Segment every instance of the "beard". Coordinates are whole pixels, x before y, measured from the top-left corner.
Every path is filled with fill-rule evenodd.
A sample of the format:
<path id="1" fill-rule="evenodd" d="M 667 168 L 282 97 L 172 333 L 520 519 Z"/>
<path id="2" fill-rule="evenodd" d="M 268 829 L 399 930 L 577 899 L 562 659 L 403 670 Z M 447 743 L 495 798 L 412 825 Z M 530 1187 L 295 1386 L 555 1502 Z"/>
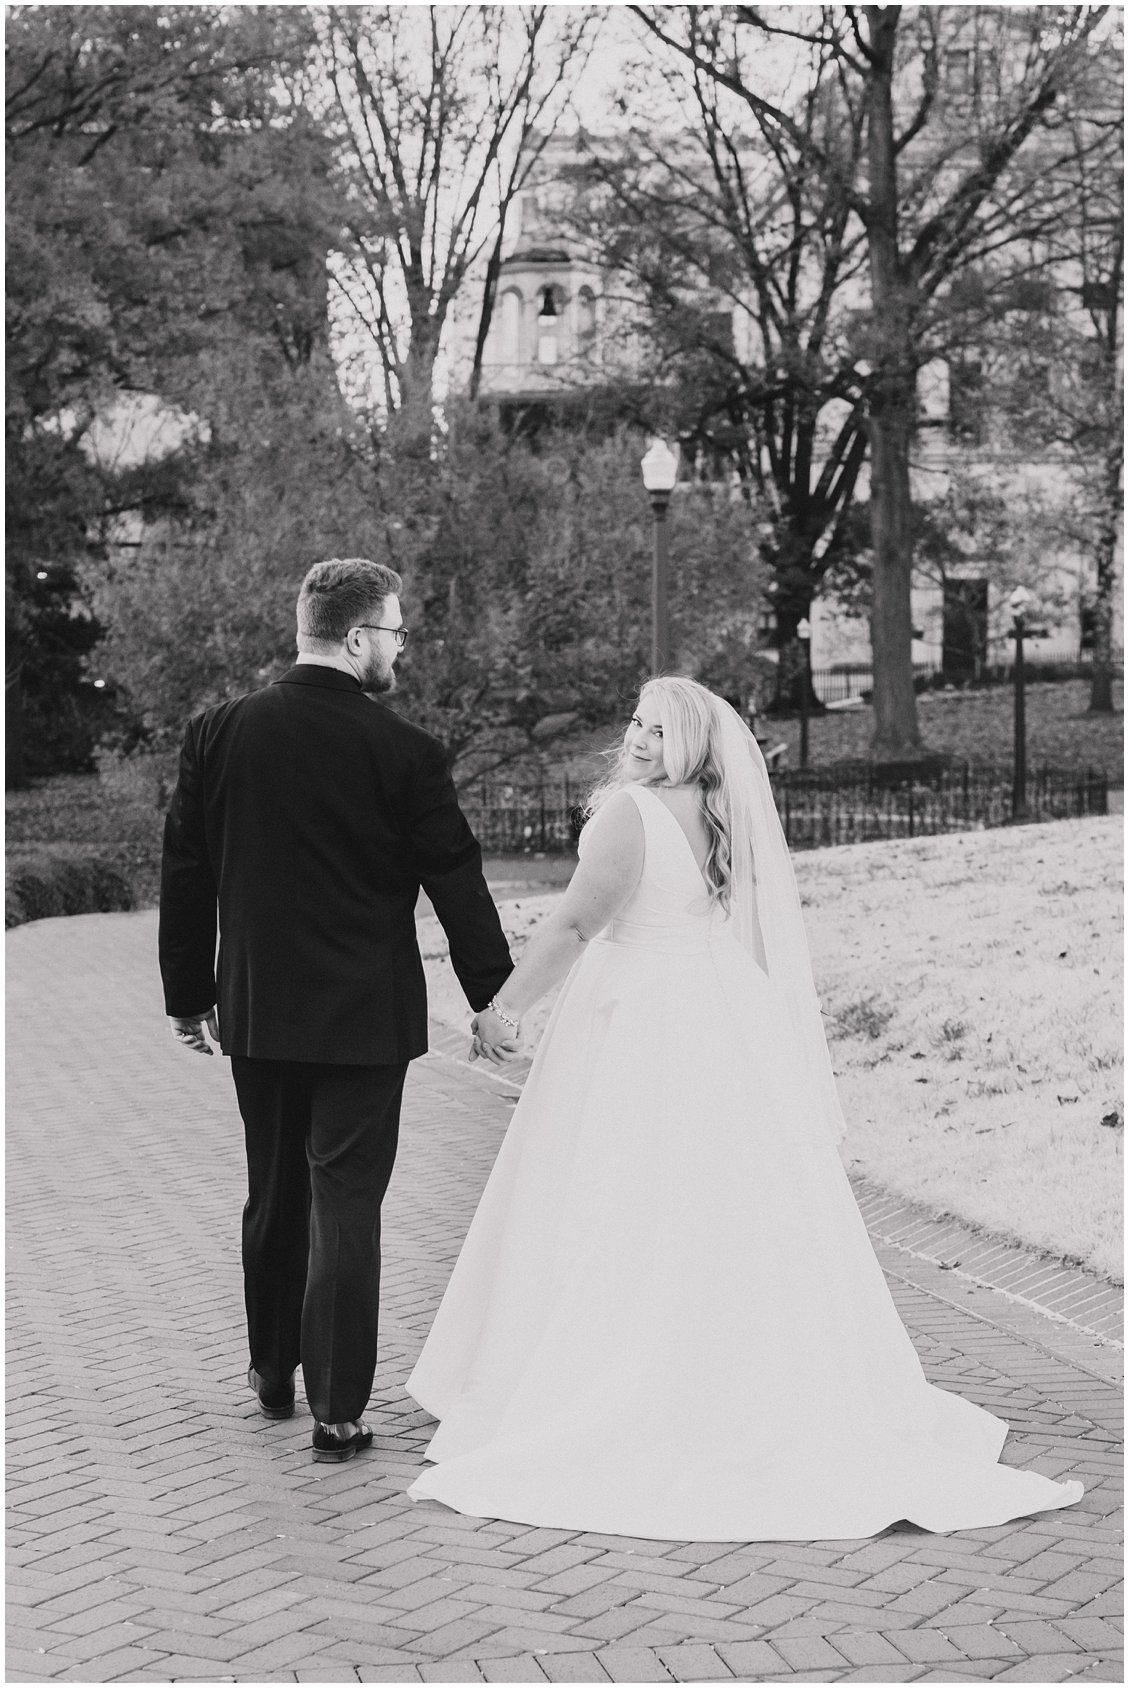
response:
<path id="1" fill-rule="evenodd" d="M 392 692 L 397 688 L 397 682 L 393 668 L 374 653 L 370 662 L 360 676 L 361 689 L 367 694 L 375 696 Z"/>

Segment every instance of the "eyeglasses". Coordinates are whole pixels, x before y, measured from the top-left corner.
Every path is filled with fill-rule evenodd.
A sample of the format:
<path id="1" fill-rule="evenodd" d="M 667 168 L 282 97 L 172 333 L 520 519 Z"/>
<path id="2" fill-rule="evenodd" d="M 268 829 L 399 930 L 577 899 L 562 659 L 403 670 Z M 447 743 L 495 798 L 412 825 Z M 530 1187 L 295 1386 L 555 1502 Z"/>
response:
<path id="1" fill-rule="evenodd" d="M 404 626 L 393 628 L 384 626 L 380 624 L 357 624 L 358 627 L 391 632 L 395 637 L 399 648 L 403 649 L 406 644 L 410 631 Z"/>

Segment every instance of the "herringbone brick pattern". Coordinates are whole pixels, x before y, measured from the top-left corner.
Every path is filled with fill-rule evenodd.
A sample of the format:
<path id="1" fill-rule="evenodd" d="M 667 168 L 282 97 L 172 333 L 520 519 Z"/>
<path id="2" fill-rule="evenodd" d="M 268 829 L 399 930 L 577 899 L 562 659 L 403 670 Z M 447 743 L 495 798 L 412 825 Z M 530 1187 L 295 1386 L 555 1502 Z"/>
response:
<path id="1" fill-rule="evenodd" d="M 310 1463 L 308 1415 L 278 1425 L 261 1419 L 245 1386 L 238 1237 L 243 1175 L 239 1126 L 225 1062 L 190 1057 L 171 1043 L 159 1008 L 153 916 L 92 916 L 19 928 L 9 938 L 8 1680 L 423 1682 L 1120 1681 L 1118 1394 L 1112 1351 L 1084 1321 L 1040 1316 L 1031 1295 L 1008 1300 L 980 1270 L 959 1277 L 898 1206 L 872 1220 L 897 1301 L 931 1376 L 1004 1414 L 1014 1427 L 1004 1458 L 1087 1482 L 1079 1508 L 944 1538 L 901 1525 L 874 1540 L 745 1546 L 651 1542 L 474 1520 L 404 1499 L 431 1427 L 402 1390 L 506 1124 L 513 1083 L 461 1067 L 441 1049 L 412 1070 L 402 1148 L 387 1207 L 382 1357 L 370 1414 L 374 1451 L 339 1469 Z M 917 1240 L 882 1238 L 903 1223 Z"/>

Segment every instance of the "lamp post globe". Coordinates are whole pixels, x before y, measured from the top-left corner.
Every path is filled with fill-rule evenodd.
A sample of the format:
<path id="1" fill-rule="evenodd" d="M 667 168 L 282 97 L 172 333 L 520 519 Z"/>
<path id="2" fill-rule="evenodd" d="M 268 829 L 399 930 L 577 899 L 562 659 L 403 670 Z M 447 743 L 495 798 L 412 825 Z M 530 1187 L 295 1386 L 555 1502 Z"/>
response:
<path id="1" fill-rule="evenodd" d="M 644 485 L 649 494 L 669 497 L 677 480 L 679 461 L 679 452 L 672 450 L 662 437 L 656 437 L 641 461 L 641 468 Z"/>
<path id="2" fill-rule="evenodd" d="M 1016 587 L 1010 595 L 1008 601 L 1008 606 L 1014 619 L 1024 619 L 1033 601 L 1033 594 L 1025 587 L 1021 585 Z"/>
<path id="3" fill-rule="evenodd" d="M 670 498 L 678 477 L 679 453 L 660 438 L 654 438 L 641 463 L 643 484 L 650 497 L 654 518 L 654 552 L 652 582 L 652 629 L 651 674 L 656 677 L 662 673 L 670 655 L 670 640 L 668 600 L 669 537 L 667 516 Z"/>

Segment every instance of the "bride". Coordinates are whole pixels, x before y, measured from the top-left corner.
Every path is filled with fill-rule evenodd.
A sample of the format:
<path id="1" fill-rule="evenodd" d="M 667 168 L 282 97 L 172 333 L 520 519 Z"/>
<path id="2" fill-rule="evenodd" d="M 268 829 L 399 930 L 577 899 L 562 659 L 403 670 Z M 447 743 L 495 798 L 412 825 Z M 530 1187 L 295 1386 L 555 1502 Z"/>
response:
<path id="1" fill-rule="evenodd" d="M 808 1540 L 868 1537 L 905 1518 L 932 1532 L 975 1528 L 1075 1502 L 1083 1489 L 997 1463 L 1008 1427 L 985 1409 L 930 1385 L 894 1307 L 835 1147 L 843 1126 L 812 979 L 795 881 L 760 750 L 735 711 L 693 680 L 666 677 L 645 685 L 612 776 L 593 795 L 576 873 L 556 912 L 531 940 L 493 1007 L 513 1027 L 540 996 L 568 974 L 408 1391 L 440 1423 L 426 1453 L 433 1463 L 408 1491 L 478 1517 L 661 1540 Z"/>

